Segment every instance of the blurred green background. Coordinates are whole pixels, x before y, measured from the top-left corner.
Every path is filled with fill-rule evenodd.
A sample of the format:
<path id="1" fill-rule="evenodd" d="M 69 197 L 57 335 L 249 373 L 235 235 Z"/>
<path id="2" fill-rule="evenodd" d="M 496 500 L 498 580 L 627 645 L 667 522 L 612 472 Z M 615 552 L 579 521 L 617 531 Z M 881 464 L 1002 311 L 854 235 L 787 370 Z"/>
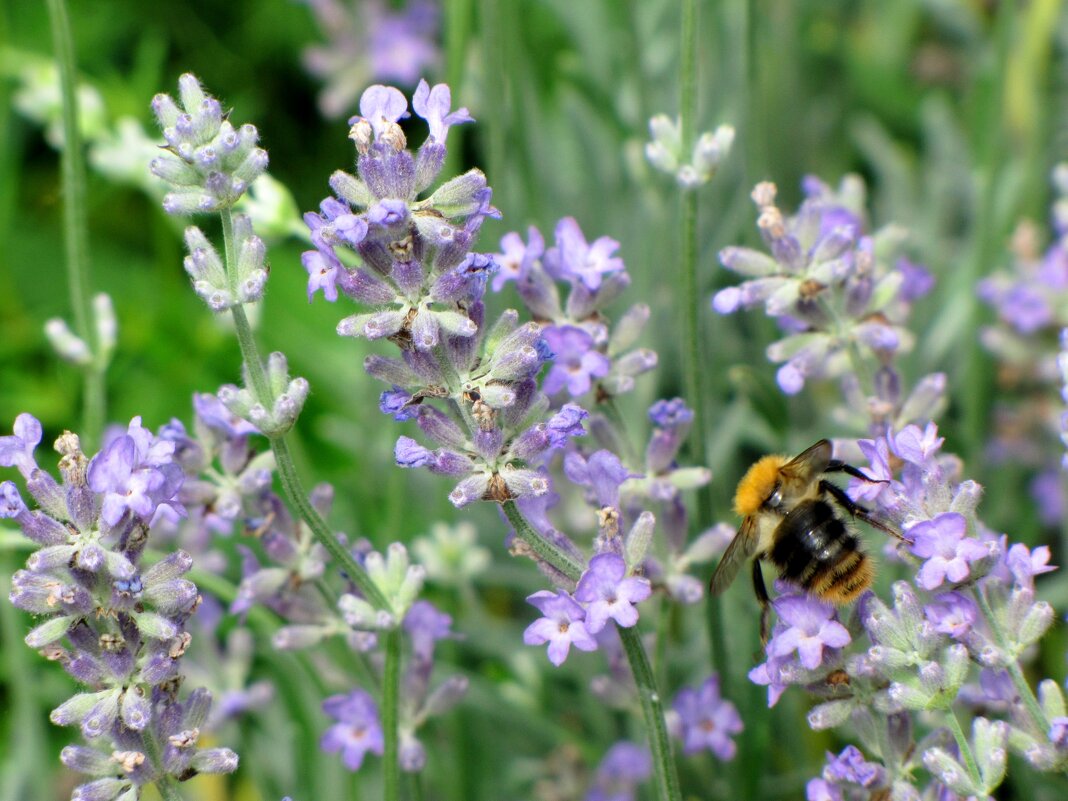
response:
<path id="1" fill-rule="evenodd" d="M 836 387 L 816 387 L 789 401 L 779 393 L 763 351 L 775 328 L 759 314 L 717 319 L 704 300 L 735 278 L 717 266 L 719 247 L 757 241 L 750 189 L 759 180 L 776 181 L 784 209 L 797 205 L 802 175 L 815 174 L 832 184 L 849 171 L 868 179 L 872 220 L 910 229 L 910 254 L 934 272 L 938 287 L 912 315 L 921 346 L 904 363 L 909 380 L 939 369 L 950 374 L 950 407 L 941 425 L 947 449 L 964 455 L 967 473 L 988 487 L 982 515 L 990 525 L 1033 544 L 1057 539 L 1039 524 L 1027 490 L 1031 468 L 999 465 L 995 480 L 982 459 L 999 394 L 993 361 L 978 346 L 977 329 L 993 315 L 975 299 L 975 281 L 1009 261 L 1008 236 L 1021 217 L 1047 221 L 1050 168 L 1068 155 L 1068 21 L 1062 2 L 727 0 L 700 4 L 698 131 L 730 122 L 738 132 L 729 160 L 700 197 L 701 322 L 713 408 L 710 450 L 718 517 L 730 521 L 729 502 L 739 471 L 761 451 L 796 451 L 822 436 L 848 436 L 827 420 Z M 495 251 L 501 234 L 536 224 L 548 237 L 560 216 L 575 216 L 589 239 L 613 236 L 634 280 L 629 302 L 645 300 L 654 310 L 644 343 L 661 354 L 661 368 L 622 403 L 639 443 L 649 401 L 683 393 L 678 366 L 678 189 L 643 161 L 649 116 L 678 111 L 679 3 L 666 0 L 459 0 L 442 5 L 441 65 L 427 77 L 450 82 L 455 105 L 467 105 L 477 122 L 450 132 L 451 168 L 482 167 L 504 218 L 485 225 L 478 249 Z M 301 51 L 322 38 L 306 5 L 290 0 L 148 3 L 126 0 L 70 3 L 80 75 L 101 93 L 109 121 L 130 114 L 154 131 L 148 101 L 190 70 L 242 121 L 255 122 L 271 158 L 271 174 L 291 190 L 301 211 L 317 208 L 334 169 L 351 169 L 353 154 L 344 120 L 324 121 L 315 102 L 322 84 L 302 67 Z M 584 676 L 573 664 L 548 680 L 537 653 L 517 657 L 520 593 L 539 588 L 535 572 L 507 561 L 493 511 L 481 508 L 474 517 L 496 563 L 479 587 L 485 613 L 466 617 L 457 598 L 451 611 L 469 636 L 450 656 L 474 675 L 471 701 L 437 728 L 429 776 L 448 776 L 428 798 L 529 798 L 546 753 L 569 742 L 592 761 L 621 722 L 584 693 Z M 271 278 L 258 332 L 264 351 L 282 350 L 313 390 L 298 428 L 298 456 L 308 483 L 330 481 L 336 488 L 335 524 L 380 544 L 425 533 L 433 520 L 457 520 L 441 481 L 392 468 L 393 427 L 376 409 L 380 387 L 361 372 L 362 357 L 378 348 L 333 334 L 344 304 L 307 303 L 298 238 L 270 242 Z M 25 55 L 51 57 L 49 22 L 42 2 L 4 2 L 0 15 L 0 425 L 29 410 L 46 426 L 45 443 L 80 421 L 79 374 L 51 353 L 41 329 L 46 318 L 70 315 L 64 276 L 58 158 L 39 127 L 12 105 Z M 153 429 L 175 416 L 189 423 L 191 394 L 239 380 L 239 352 L 232 336 L 189 290 L 179 227 L 146 192 L 89 171 L 92 288 L 112 294 L 120 323 L 119 347 L 107 377 L 110 421 L 141 415 Z M 291 756 L 272 764 L 280 726 L 310 750 L 318 729 L 316 663 L 287 683 L 291 658 L 256 666 L 278 680 L 283 704 L 244 722 L 232 745 L 247 757 L 236 781 L 202 784 L 204 798 L 328 798 L 342 786 L 354 798 L 375 798 L 329 759 L 294 768 Z M 797 797 L 832 741 L 805 732 L 802 700 L 794 696 L 769 713 L 756 689 L 738 701 L 749 728 L 739 771 L 759 765 L 770 731 L 776 731 L 775 771 L 749 779 L 762 797 Z M 46 710 L 69 692 L 66 679 L 18 644 L 23 621 L 6 607 L 2 620 L 7 672 L 28 668 L 41 675 L 32 704 Z M 670 684 L 693 683 L 708 655 L 698 614 L 677 632 L 678 663 Z M 64 778 L 54 757 L 70 733 L 51 730 L 41 712 L 36 742 L 44 739 L 40 798 L 60 797 Z M 683 762 L 684 785 L 723 793 L 721 766 L 706 757 Z M 1057 632 L 1044 652 L 1046 675 L 1064 676 L 1064 638 Z M 26 555 L 15 548 L 4 552 L 9 574 Z M 23 735 L 3 716 L 6 748 Z M 753 604 L 747 596 L 735 601 L 747 616 Z M 0 709 L 15 702 L 0 685 Z M 296 790 L 303 777 L 320 793 Z M 496 310 L 517 301 L 506 292 Z"/>

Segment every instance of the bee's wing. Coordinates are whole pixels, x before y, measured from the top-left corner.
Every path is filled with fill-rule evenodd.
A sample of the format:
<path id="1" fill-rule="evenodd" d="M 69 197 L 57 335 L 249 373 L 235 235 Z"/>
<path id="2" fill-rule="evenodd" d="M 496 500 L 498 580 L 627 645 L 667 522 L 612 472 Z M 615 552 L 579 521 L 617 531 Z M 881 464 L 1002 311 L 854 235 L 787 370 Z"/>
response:
<path id="1" fill-rule="evenodd" d="M 826 470 L 831 461 L 832 445 L 828 439 L 822 439 L 797 456 L 781 468 L 780 472 L 784 477 L 791 479 L 799 484 L 806 485 L 813 481 Z"/>
<path id="2" fill-rule="evenodd" d="M 714 572 L 710 581 L 709 590 L 712 595 L 719 595 L 732 583 L 740 568 L 755 552 L 758 540 L 756 529 L 756 519 L 751 516 L 745 518 L 741 527 L 728 546 Z"/>

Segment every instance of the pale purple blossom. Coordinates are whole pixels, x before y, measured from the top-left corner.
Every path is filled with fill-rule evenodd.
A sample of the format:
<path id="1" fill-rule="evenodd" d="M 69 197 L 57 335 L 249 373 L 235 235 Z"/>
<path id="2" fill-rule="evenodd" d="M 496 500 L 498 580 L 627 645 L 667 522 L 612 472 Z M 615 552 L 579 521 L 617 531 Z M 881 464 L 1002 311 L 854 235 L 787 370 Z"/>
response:
<path id="1" fill-rule="evenodd" d="M 15 466 L 25 478 L 29 478 L 31 474 L 37 467 L 33 454 L 42 437 L 42 428 L 40 422 L 29 413 L 20 413 L 14 423 L 12 435 L 0 437 L 0 466 L 10 467 Z"/>
<path id="2" fill-rule="evenodd" d="M 966 536 L 966 520 L 961 514 L 946 512 L 930 520 L 925 520 L 915 524 L 906 530 L 905 535 L 914 542 L 910 549 L 913 554 L 926 560 L 919 570 L 916 579 L 917 585 L 929 591 L 937 589 L 946 581 L 955 584 L 962 582 L 971 575 L 971 564 L 990 555 L 989 548 L 977 540 Z"/>
<path id="3" fill-rule="evenodd" d="M 635 798 L 637 785 L 651 776 L 652 766 L 651 756 L 647 748 L 628 741 L 620 741 L 613 745 L 605 755 L 598 767 L 593 781 L 585 797 L 585 801 L 631 801 Z"/>
<path id="4" fill-rule="evenodd" d="M 587 569 L 580 578 L 573 598 L 587 606 L 585 624 L 588 632 L 595 634 L 604 628 L 609 618 L 613 619 L 620 627 L 632 627 L 638 622 L 638 612 L 634 605 L 648 598 L 651 593 L 651 584 L 646 578 L 635 576 L 626 577 L 626 563 L 622 557 L 613 553 L 602 553 L 592 558 Z"/>
<path id="5" fill-rule="evenodd" d="M 377 1 L 366 3 L 366 46 L 373 78 L 385 81 L 395 81 L 410 87 L 426 68 L 434 66 L 438 60 L 439 54 L 435 39 L 439 26 L 439 10 L 435 4 L 426 0 L 411 0 L 405 7 L 394 11 L 389 10 L 390 6 Z"/>
<path id="6" fill-rule="evenodd" d="M 556 245 L 546 253 L 545 266 L 550 275 L 558 279 L 581 283 L 592 292 L 600 288 L 604 276 L 622 271 L 624 267 L 622 259 L 611 255 L 620 247 L 618 242 L 604 235 L 590 244 L 586 240 L 575 218 L 567 217 L 558 222 L 555 231 Z"/>
<path id="7" fill-rule="evenodd" d="M 944 442 L 944 437 L 938 436 L 938 430 L 936 424 L 928 422 L 923 432 L 915 425 L 908 425 L 890 439 L 890 444 L 893 451 L 897 456 L 918 466 L 925 466 L 937 454 Z"/>
<path id="8" fill-rule="evenodd" d="M 968 596 L 955 592 L 947 592 L 939 595 L 930 603 L 925 606 L 924 613 L 928 620 L 935 626 L 935 630 L 958 640 L 966 636 L 978 618 L 978 610 L 975 603 Z"/>
<path id="9" fill-rule="evenodd" d="M 721 697 L 718 676 L 712 675 L 697 689 L 685 687 L 676 696 L 673 703 L 673 709 L 678 716 L 676 735 L 682 740 L 684 753 L 693 754 L 708 748 L 718 759 L 726 761 L 732 759 L 736 755 L 737 747 L 731 737 L 741 732 L 744 727 L 735 705 Z"/>
<path id="10" fill-rule="evenodd" d="M 806 786 L 806 801 L 842 801 L 843 798 L 841 790 L 836 785 L 821 778 L 814 778 L 809 781 Z"/>
<path id="11" fill-rule="evenodd" d="M 373 85 L 365 90 L 360 99 L 360 116 L 370 124 L 376 136 L 380 135 L 385 132 L 387 125 L 408 116 L 407 101 L 402 93 L 394 87 L 381 85 Z"/>
<path id="12" fill-rule="evenodd" d="M 501 291 L 506 283 L 513 280 L 519 282 L 525 281 L 532 265 L 543 256 L 545 248 L 543 236 L 535 226 L 528 227 L 527 242 L 524 244 L 520 235 L 516 232 L 510 232 L 504 235 L 500 242 L 501 252 L 494 255 L 494 261 L 500 266 L 490 286 L 495 293 Z"/>
<path id="13" fill-rule="evenodd" d="M 527 597 L 527 601 L 540 610 L 544 616 L 530 624 L 524 632 L 524 643 L 528 645 L 540 645 L 548 643 L 548 658 L 556 666 L 561 665 L 567 657 L 571 644 L 583 651 L 596 651 L 597 643 L 585 625 L 585 611 L 573 598 L 563 591 L 539 591 Z"/>
<path id="14" fill-rule="evenodd" d="M 818 668 L 823 660 L 824 649 L 844 648 L 852 640 L 846 628 L 836 620 L 834 607 L 808 594 L 789 594 L 781 596 L 773 602 L 780 621 L 767 645 L 767 654 L 772 657 L 787 657 L 796 650 L 802 666 L 809 670 Z"/>
<path id="15" fill-rule="evenodd" d="M 567 452 L 564 461 L 564 473 L 571 482 L 590 489 L 593 497 L 601 507 L 609 506 L 619 507 L 619 488 L 628 478 L 635 477 L 623 465 L 618 456 L 605 449 L 594 452 L 587 459 L 575 451 Z"/>
<path id="16" fill-rule="evenodd" d="M 361 767 L 365 756 L 368 752 L 381 756 L 384 749 L 384 739 L 378 712 L 375 702 L 368 693 L 360 689 L 354 689 L 350 693 L 331 696 L 324 700 L 322 706 L 324 713 L 338 721 L 329 727 L 320 740 L 320 746 L 324 752 L 332 754 L 341 752 L 343 763 L 348 770 L 355 771 Z"/>
<path id="17" fill-rule="evenodd" d="M 329 258 L 320 251 L 305 251 L 301 257 L 302 264 L 308 273 L 307 293 L 309 302 L 311 302 L 316 292 L 321 290 L 325 299 L 330 302 L 334 302 L 338 299 L 337 282 L 339 271 L 344 269 L 336 259 Z"/>
<path id="18" fill-rule="evenodd" d="M 1035 576 L 1055 570 L 1057 566 L 1049 564 L 1051 554 L 1048 546 L 1039 546 L 1032 549 L 1021 543 L 1016 543 L 1009 548 L 1005 558 L 1006 564 L 1018 585 L 1033 590 Z"/>
<path id="19" fill-rule="evenodd" d="M 827 763 L 823 771 L 823 778 L 829 782 L 854 784 L 866 788 L 872 788 L 885 780 L 885 769 L 879 764 L 866 761 L 861 751 L 852 745 L 848 745 L 838 756 L 827 752 Z"/>
<path id="20" fill-rule="evenodd" d="M 551 326 L 543 329 L 542 336 L 556 357 L 543 383 L 543 391 L 551 396 L 565 388 L 571 397 L 578 397 L 589 392 L 595 380 L 608 374 L 611 364 L 607 356 L 597 350 L 592 336 L 584 329 L 574 326 Z"/>
<path id="21" fill-rule="evenodd" d="M 451 92 L 447 84 L 438 84 L 431 88 L 425 80 L 420 80 L 412 99 L 412 105 L 414 112 L 428 122 L 430 137 L 435 143 L 444 144 L 450 126 L 474 121 L 465 106 L 451 112 Z"/>

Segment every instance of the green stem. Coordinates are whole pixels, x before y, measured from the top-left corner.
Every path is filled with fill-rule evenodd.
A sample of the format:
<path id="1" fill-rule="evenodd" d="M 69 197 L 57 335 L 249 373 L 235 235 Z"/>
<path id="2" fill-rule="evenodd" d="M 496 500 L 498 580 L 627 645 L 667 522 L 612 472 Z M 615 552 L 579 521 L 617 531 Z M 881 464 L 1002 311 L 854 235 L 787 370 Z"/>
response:
<path id="1" fill-rule="evenodd" d="M 654 763 L 657 794 L 661 801 L 676 801 L 682 798 L 665 723 L 661 701 L 655 678 L 637 627 L 617 628 L 638 689 L 639 698 L 650 740 L 650 746 Z"/>
<path id="2" fill-rule="evenodd" d="M 383 764 L 384 776 L 384 801 L 398 801 L 400 794 L 400 774 L 398 729 L 399 709 L 401 648 L 400 630 L 395 628 L 384 635 L 385 658 L 383 675 L 382 720 L 384 736 Z"/>
<path id="3" fill-rule="evenodd" d="M 270 439 L 284 493 L 291 509 L 295 509 L 317 539 L 356 585 L 368 602 L 378 609 L 390 610 L 390 603 L 347 549 L 339 542 L 326 522 L 310 503 L 299 476 L 285 434 Z M 273 398 L 251 326 L 241 304 L 231 307 L 235 330 L 248 378 L 257 401 L 267 408 L 272 406 Z M 227 275 L 232 279 L 236 272 L 236 254 L 231 210 L 225 209 L 220 212 L 224 241 Z"/>
<path id="4" fill-rule="evenodd" d="M 684 342 L 683 365 L 686 391 L 695 413 L 690 440 L 695 463 L 706 467 L 708 463 L 708 407 L 700 349 L 699 310 L 702 306 L 698 283 L 698 257 L 697 236 L 698 192 L 690 190 L 681 193 L 680 235 L 681 297 L 683 308 L 683 332 Z M 698 30 L 696 0 L 685 0 L 682 11 L 680 54 L 680 131 L 684 153 L 691 153 L 695 139 L 697 106 L 697 61 L 696 57 Z M 718 674 L 726 697 L 733 696 L 733 676 L 725 640 L 722 601 L 710 596 L 706 604 L 706 620 L 713 666 Z M 699 530 L 712 522 L 712 491 L 710 483 L 697 492 L 698 505 L 697 524 Z"/>
<path id="5" fill-rule="evenodd" d="M 577 562 L 573 556 L 561 550 L 553 543 L 545 538 L 528 523 L 513 500 L 502 503 L 503 511 L 520 539 L 529 546 L 534 553 L 542 560 L 576 583 L 582 574 L 583 566 Z"/>
<path id="6" fill-rule="evenodd" d="M 363 568 L 337 539 L 331 529 L 310 503 L 298 475 L 285 436 L 271 439 L 280 478 L 285 496 L 290 508 L 295 509 L 302 520 L 307 524 L 313 535 L 327 550 L 357 587 L 369 603 L 377 609 L 390 610 L 391 604 L 374 583 Z"/>
<path id="7" fill-rule="evenodd" d="M 952 707 L 948 706 L 946 710 L 949 727 L 953 734 L 969 775 L 976 787 L 983 787 L 983 782 L 969 742 Z"/>
<path id="8" fill-rule="evenodd" d="M 60 85 L 64 142 L 61 154 L 61 171 L 67 279 L 69 296 L 75 332 L 88 346 L 94 360 L 84 368 L 83 418 L 82 428 L 83 440 L 89 447 L 97 441 L 102 431 L 104 419 L 104 385 L 102 371 L 97 362 L 100 357 L 98 338 L 92 320 L 90 289 L 86 175 L 83 147 L 78 120 L 74 47 L 65 0 L 47 0 Z"/>
<path id="9" fill-rule="evenodd" d="M 681 794 L 676 770 L 666 729 L 662 707 L 655 677 L 637 627 L 617 628 L 638 689 L 640 703 L 653 757 L 658 797 L 661 801 L 681 801 Z M 540 558 L 572 580 L 577 581 L 582 574 L 582 566 L 531 527 L 513 501 L 507 501 L 501 506 L 517 534 Z"/>
<path id="10" fill-rule="evenodd" d="M 1028 712 L 1038 730 L 1044 733 L 1049 732 L 1050 724 L 1020 667 L 1017 656 L 1009 647 L 1008 639 L 990 604 L 984 589 L 980 587 L 974 587 L 973 593 L 994 636 L 998 648 L 1011 657 L 1007 669 L 1015 688 Z"/>
<path id="11" fill-rule="evenodd" d="M 141 738 L 145 751 L 145 755 L 152 766 L 163 775 L 155 784 L 163 801 L 182 801 L 182 796 L 178 789 L 173 777 L 163 773 L 162 752 L 154 733 L 150 731 L 146 731 Z"/>

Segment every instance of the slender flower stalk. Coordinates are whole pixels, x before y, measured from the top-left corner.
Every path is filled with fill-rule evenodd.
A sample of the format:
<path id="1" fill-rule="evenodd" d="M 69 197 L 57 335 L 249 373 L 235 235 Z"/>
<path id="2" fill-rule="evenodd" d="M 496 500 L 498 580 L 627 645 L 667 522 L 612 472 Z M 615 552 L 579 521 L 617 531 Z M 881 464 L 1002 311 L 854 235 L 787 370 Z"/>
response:
<path id="1" fill-rule="evenodd" d="M 88 358 L 82 363 L 84 376 L 83 415 L 83 433 L 89 446 L 94 445 L 104 429 L 106 399 L 104 377 L 107 357 L 102 350 L 91 299 L 90 263 L 86 192 L 86 170 L 78 119 L 75 60 L 70 24 L 65 0 L 47 0 L 60 81 L 64 145 L 61 154 L 63 194 L 64 232 L 68 288 L 76 335 L 88 348 Z"/>
<path id="2" fill-rule="evenodd" d="M 682 798 L 665 721 L 662 701 L 654 673 L 637 627 L 619 627 L 618 631 L 637 686 L 643 717 L 650 740 L 658 797 L 664 801 L 678 801 Z M 513 500 L 502 503 L 502 509 L 518 535 L 536 554 L 569 579 L 578 582 L 583 569 L 570 557 L 528 523 Z"/>

